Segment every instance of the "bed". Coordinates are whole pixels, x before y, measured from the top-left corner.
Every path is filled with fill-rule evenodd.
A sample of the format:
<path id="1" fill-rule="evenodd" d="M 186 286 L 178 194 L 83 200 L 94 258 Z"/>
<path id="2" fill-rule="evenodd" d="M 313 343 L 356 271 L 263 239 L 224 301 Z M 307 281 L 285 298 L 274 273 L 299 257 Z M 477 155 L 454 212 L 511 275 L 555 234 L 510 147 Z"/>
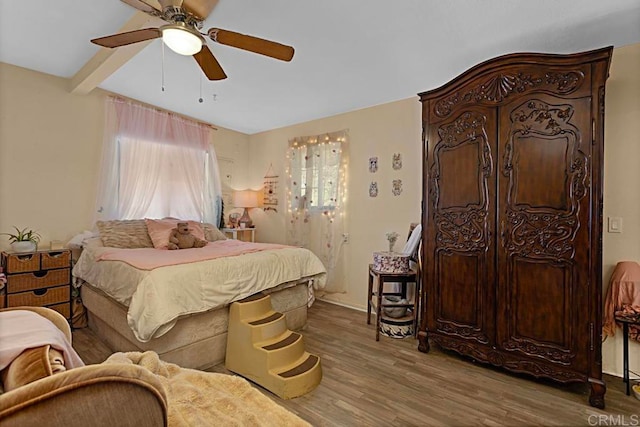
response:
<path id="1" fill-rule="evenodd" d="M 259 292 L 270 293 L 274 310 L 285 313 L 288 328 L 292 330 L 304 329 L 307 319 L 307 308 L 313 301 L 313 290 L 324 287 L 326 272 L 320 260 L 309 250 L 289 246 L 242 242 L 225 238 L 221 233 L 205 233 L 209 242 L 204 248 L 173 251 L 156 248 L 143 237 L 142 242 L 130 242 L 138 234 L 143 236 L 148 230 L 136 220 L 137 231 L 131 231 L 131 222 L 110 222 L 110 227 L 124 225 L 125 232 L 113 240 L 113 229 L 100 227 L 100 238 L 88 239 L 73 269 L 74 282 L 80 285 L 82 301 L 88 312 L 89 327 L 114 351 L 154 351 L 164 360 L 187 368 L 206 369 L 224 361 L 228 321 L 228 307 L 231 302 L 243 299 Z M 127 240 L 123 245 L 118 239 Z"/>

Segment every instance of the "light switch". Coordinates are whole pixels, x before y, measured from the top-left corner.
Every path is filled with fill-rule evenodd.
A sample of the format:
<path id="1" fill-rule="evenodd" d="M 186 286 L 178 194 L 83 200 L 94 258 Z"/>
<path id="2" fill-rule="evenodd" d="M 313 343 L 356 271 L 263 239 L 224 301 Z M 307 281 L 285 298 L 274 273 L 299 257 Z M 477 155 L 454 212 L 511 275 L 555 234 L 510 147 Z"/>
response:
<path id="1" fill-rule="evenodd" d="M 622 224 L 623 222 L 621 217 L 609 217 L 608 220 L 608 232 L 613 233 L 622 233 Z"/>

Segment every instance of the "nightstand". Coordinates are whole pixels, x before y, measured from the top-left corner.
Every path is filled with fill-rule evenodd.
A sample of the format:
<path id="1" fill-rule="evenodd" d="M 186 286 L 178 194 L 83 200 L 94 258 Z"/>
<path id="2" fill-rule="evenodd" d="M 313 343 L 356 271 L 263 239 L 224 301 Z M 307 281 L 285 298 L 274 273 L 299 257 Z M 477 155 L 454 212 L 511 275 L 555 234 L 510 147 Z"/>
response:
<path id="1" fill-rule="evenodd" d="M 233 239 L 248 242 L 255 242 L 255 226 L 250 228 L 224 228 L 220 231 L 224 232 L 227 237 Z"/>
<path id="2" fill-rule="evenodd" d="M 417 311 L 420 292 L 419 285 L 417 278 L 417 271 L 413 269 L 405 273 L 391 273 L 378 271 L 374 269 L 371 263 L 369 269 L 367 315 L 367 324 L 371 323 L 371 318 L 372 307 L 375 311 L 376 319 L 376 341 L 379 341 L 381 327 L 385 324 L 386 331 L 385 335 L 400 338 L 407 337 L 407 330 L 412 336 L 417 336 L 418 319 L 417 315 Z M 412 302 L 404 303 L 384 302 L 382 297 L 389 296 L 394 296 L 405 299 L 407 298 L 407 283 L 414 283 L 416 287 L 414 294 L 414 298 Z M 408 314 L 400 318 L 390 318 L 384 314 L 386 308 L 407 308 Z M 384 292 L 384 282 L 395 282 L 401 284 L 400 292 Z"/>
<path id="3" fill-rule="evenodd" d="M 56 310 L 69 320 L 71 319 L 71 251 L 67 249 L 29 252 L 25 253 L 2 252 L 2 265 L 7 278 L 6 289 L 6 307 L 29 306 L 44 306 Z"/>

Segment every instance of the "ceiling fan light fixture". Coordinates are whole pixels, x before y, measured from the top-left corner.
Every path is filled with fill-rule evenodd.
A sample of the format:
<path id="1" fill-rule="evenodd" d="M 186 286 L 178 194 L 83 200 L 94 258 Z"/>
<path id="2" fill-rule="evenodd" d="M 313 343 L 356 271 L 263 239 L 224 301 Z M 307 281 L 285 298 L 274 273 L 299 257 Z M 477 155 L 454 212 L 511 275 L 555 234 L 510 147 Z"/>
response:
<path id="1" fill-rule="evenodd" d="M 202 48 L 204 41 L 203 37 L 198 33 L 182 23 L 178 23 L 176 24 L 166 25 L 161 27 L 162 35 L 162 40 L 170 49 L 179 54 L 187 56 L 193 55 L 199 52 Z"/>

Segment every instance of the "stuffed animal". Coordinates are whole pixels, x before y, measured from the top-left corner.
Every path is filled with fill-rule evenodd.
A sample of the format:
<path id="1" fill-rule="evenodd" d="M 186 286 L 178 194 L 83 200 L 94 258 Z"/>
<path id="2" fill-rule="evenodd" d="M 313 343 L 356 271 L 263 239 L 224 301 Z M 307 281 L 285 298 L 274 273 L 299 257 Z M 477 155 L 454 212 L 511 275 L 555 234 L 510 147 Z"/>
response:
<path id="1" fill-rule="evenodd" d="M 207 245 L 207 241 L 198 238 L 191 234 L 188 226 L 188 222 L 178 222 L 176 228 L 172 229 L 169 239 L 168 248 L 171 250 L 193 248 L 200 248 Z"/>

